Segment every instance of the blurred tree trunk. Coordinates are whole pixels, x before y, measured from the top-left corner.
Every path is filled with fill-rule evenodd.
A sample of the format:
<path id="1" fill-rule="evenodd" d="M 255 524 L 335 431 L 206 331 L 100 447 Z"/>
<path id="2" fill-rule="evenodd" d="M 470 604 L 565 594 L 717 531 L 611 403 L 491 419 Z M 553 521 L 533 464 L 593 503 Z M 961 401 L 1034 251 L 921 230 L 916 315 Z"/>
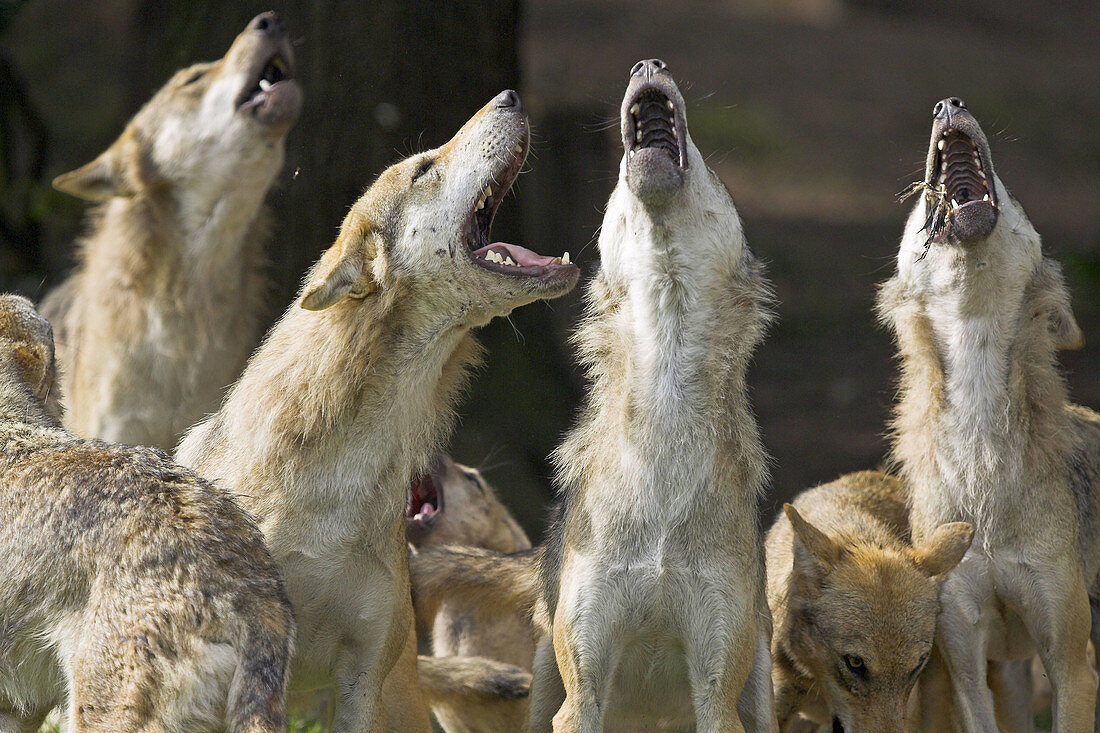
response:
<path id="1" fill-rule="evenodd" d="M 301 118 L 287 141 L 287 162 L 278 190 L 272 195 L 277 230 L 270 251 L 276 284 L 273 300 L 277 313 L 290 301 L 305 270 L 332 241 L 347 208 L 386 165 L 409 153 L 443 143 L 479 108 L 501 90 L 519 85 L 517 37 L 519 0 L 443 3 L 432 0 L 387 0 L 355 3 L 273 3 L 294 42 L 298 77 L 306 96 Z M 218 58 L 255 13 L 269 8 L 210 0 L 174 3 L 140 0 L 135 5 L 132 60 L 134 108 L 143 102 L 176 70 L 197 60 Z M 518 231 L 516 222 L 503 217 L 499 232 Z"/>

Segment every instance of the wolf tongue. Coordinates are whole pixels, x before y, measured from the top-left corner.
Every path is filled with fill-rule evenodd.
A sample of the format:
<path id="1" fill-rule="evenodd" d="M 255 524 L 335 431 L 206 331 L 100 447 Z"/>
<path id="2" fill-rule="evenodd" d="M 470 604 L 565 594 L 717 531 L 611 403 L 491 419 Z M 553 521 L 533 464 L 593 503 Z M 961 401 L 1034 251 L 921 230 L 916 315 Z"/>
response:
<path id="1" fill-rule="evenodd" d="M 491 251 L 503 257 L 510 257 L 519 266 L 527 267 L 546 266 L 558 263 L 558 258 L 540 255 L 521 246 L 502 242 L 496 242 L 473 251 L 474 255 L 483 259 Z"/>

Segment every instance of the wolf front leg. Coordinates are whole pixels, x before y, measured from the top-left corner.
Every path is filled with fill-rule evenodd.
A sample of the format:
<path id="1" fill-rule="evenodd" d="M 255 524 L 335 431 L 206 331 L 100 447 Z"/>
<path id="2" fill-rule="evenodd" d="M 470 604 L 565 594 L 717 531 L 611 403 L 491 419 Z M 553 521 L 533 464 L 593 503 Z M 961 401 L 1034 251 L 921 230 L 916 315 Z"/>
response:
<path id="1" fill-rule="evenodd" d="M 941 595 L 941 612 L 938 622 L 936 642 L 951 681 L 955 713 L 955 724 L 962 733 L 996 733 L 998 729 L 995 718 L 993 697 L 987 682 L 987 643 L 988 627 L 982 618 L 977 624 L 973 618 L 973 607 L 962 594 L 949 593 L 950 576 Z"/>
<path id="2" fill-rule="evenodd" d="M 696 728 L 699 733 L 741 733 L 746 730 L 738 712 L 738 703 L 757 656 L 759 622 L 754 612 L 755 603 L 749 594 L 742 596 L 715 588 L 691 594 L 681 613 L 684 646 L 696 717 Z M 749 721 L 749 733 L 765 733 L 778 730 L 773 712 L 762 720 Z M 767 682 L 770 697 L 771 680 L 769 675 Z"/>
<path id="3" fill-rule="evenodd" d="M 738 702 L 738 712 L 742 721 L 746 722 L 750 730 L 769 731 L 773 733 L 779 730 L 776 712 L 775 698 L 771 673 L 773 662 L 771 652 L 771 632 L 770 611 L 765 603 L 762 603 L 763 609 L 757 613 L 767 614 L 759 619 L 758 626 L 756 652 L 752 667 Z"/>
<path id="4" fill-rule="evenodd" d="M 1018 589 L 1021 596 L 1008 599 L 1012 603 L 1021 603 L 1021 614 L 1049 677 L 1052 685 L 1054 730 L 1060 733 L 1073 733 L 1094 731 L 1097 675 L 1086 658 L 1092 618 L 1087 591 L 1080 562 L 1070 562 L 1064 557 L 1014 566 L 1016 573 L 1026 573 L 1030 582 L 1013 584 L 1012 590 Z"/>
<path id="5" fill-rule="evenodd" d="M 528 733 L 552 733 L 554 716 L 564 703 L 566 695 L 555 656 L 552 636 L 544 635 L 537 644 L 533 662 L 532 679 L 527 725 Z"/>
<path id="6" fill-rule="evenodd" d="M 607 588 L 581 587 L 579 583 L 570 594 L 564 587 L 553 622 L 553 648 L 566 694 L 564 702 L 553 719 L 553 733 L 603 733 L 609 691 L 621 650 L 621 634 L 617 634 L 611 614 L 606 613 Z"/>
<path id="7" fill-rule="evenodd" d="M 386 730 L 387 718 L 383 696 L 383 685 L 402 653 L 412 621 L 411 600 L 407 591 L 393 599 L 391 603 L 378 603 L 359 617 L 357 628 L 348 630 L 343 647 L 336 658 L 337 702 L 333 733 L 381 733 Z M 427 733 L 431 729 L 426 727 L 410 733 Z"/>

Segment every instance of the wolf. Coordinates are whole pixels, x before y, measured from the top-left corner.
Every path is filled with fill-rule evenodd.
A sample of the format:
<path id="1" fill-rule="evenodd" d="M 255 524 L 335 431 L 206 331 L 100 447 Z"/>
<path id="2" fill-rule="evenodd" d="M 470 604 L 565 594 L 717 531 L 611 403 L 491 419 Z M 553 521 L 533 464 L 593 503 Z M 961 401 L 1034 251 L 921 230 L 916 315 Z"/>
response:
<path id="1" fill-rule="evenodd" d="M 45 401 L 56 375 L 51 327 L 25 298 L 5 294 L 0 297 L 0 731 L 34 732 L 51 709 L 63 704 L 66 730 L 97 731 L 286 731 L 285 689 L 295 630 L 292 612 L 275 564 L 255 523 L 230 497 L 158 451 L 80 439 L 63 429 Z"/>
<path id="2" fill-rule="evenodd" d="M 404 648 L 412 622 L 405 523 L 408 481 L 422 471 L 452 425 L 455 399 L 479 350 L 470 331 L 529 302 L 563 295 L 576 284 L 580 271 L 562 257 L 541 256 L 519 245 L 490 240 L 491 221 L 526 158 L 531 136 L 520 96 L 508 89 L 489 102 L 443 147 L 412 156 L 384 171 L 350 210 L 334 243 L 307 275 L 299 297 L 269 333 L 218 411 L 190 430 L 176 451 L 179 460 L 233 493 L 256 517 L 284 577 L 300 628 L 291 679 L 294 690 L 337 685 L 334 731 L 381 730 L 386 717 L 381 695 L 382 684 Z"/>
<path id="3" fill-rule="evenodd" d="M 580 420 L 554 454 L 564 501 L 541 557 L 545 604 L 553 632 L 540 639 L 535 658 L 529 720 L 531 729 L 596 733 L 609 723 L 681 724 L 695 719 L 698 731 L 776 730 L 770 675 L 770 616 L 766 602 L 756 505 L 766 481 L 765 455 L 744 387 L 747 364 L 769 321 L 770 293 L 761 266 L 745 242 L 740 219 L 727 189 L 708 167 L 688 134 L 684 101 L 664 62 L 649 58 L 634 65 L 620 112 L 624 151 L 617 184 L 608 203 L 599 239 L 602 266 L 588 290 L 587 311 L 574 339 L 593 382 Z"/>
<path id="4" fill-rule="evenodd" d="M 531 670 L 537 633 L 526 615 L 504 604 L 464 603 L 459 599 L 448 599 L 432 604 L 430 617 L 425 603 L 418 608 L 414 598 L 414 611 L 419 626 L 426 634 L 430 631 L 432 659 L 420 660 L 420 686 L 432 700 L 432 711 L 447 733 L 486 733 L 522 730 L 526 716 L 526 696 L 515 695 L 517 685 L 497 670 L 489 676 L 505 694 L 496 696 L 443 694 L 441 688 L 467 689 L 482 665 L 459 668 L 448 666 L 461 676 L 453 681 L 437 670 L 428 678 L 424 669 L 438 666 L 440 658 L 483 657 Z M 427 472 L 415 480 L 409 490 L 406 517 L 406 537 L 414 550 L 445 545 L 475 546 L 503 554 L 532 548 L 529 538 L 478 470 L 455 462 L 443 452 L 434 457 Z"/>
<path id="5" fill-rule="evenodd" d="M 962 521 L 939 526 L 926 543 L 914 548 L 908 542 L 909 526 L 904 487 L 897 478 L 873 470 L 846 475 L 800 494 L 771 527 L 766 542 L 767 592 L 774 623 L 772 673 L 779 726 L 787 731 L 800 714 L 818 724 L 853 733 L 908 730 L 908 698 L 930 656 L 934 639 L 941 583 L 970 546 L 974 527 Z"/>
<path id="6" fill-rule="evenodd" d="M 220 61 L 193 65 L 178 72 L 131 120 L 120 137 L 94 161 L 53 181 L 56 188 L 99 204 L 92 215 L 90 232 L 81 240 L 77 269 L 42 302 L 43 314 L 55 325 L 67 427 L 82 436 L 171 450 L 188 427 L 218 406 L 224 390 L 238 376 L 258 339 L 262 302 L 267 287 L 262 250 L 269 228 L 263 201 L 283 164 L 285 136 L 299 115 L 302 91 L 293 77 L 293 56 L 285 30 L 274 12 L 254 17 Z"/>
<path id="7" fill-rule="evenodd" d="M 1096 606 L 1100 542 L 1097 490 L 1100 485 L 1100 415 L 1069 402 L 1066 385 L 1056 363 L 1056 349 L 1079 347 L 1082 341 L 1059 266 L 1043 254 L 1039 235 L 995 172 L 986 135 L 961 99 L 952 96 L 935 104 L 924 180 L 913 187 L 921 194 L 906 223 L 898 253 L 896 274 L 882 286 L 878 298 L 879 317 L 895 336 L 901 360 L 900 390 L 893 420 L 892 463 L 910 490 L 913 542 L 923 545 L 940 524 L 963 520 L 975 526 L 975 540 L 956 570 L 943 583 L 937 643 L 953 685 L 956 723 L 963 731 L 994 731 L 994 702 L 987 684 L 987 660 L 1025 660 L 1037 651 L 1053 687 L 1056 731 L 1092 731 L 1098 680 L 1085 655 Z"/>

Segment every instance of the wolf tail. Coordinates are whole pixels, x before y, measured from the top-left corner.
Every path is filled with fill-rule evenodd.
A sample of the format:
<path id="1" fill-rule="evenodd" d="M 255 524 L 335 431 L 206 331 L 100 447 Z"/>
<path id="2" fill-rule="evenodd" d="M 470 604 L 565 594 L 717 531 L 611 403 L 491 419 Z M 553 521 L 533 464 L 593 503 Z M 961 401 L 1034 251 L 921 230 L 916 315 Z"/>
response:
<path id="1" fill-rule="evenodd" d="M 410 553 L 410 572 L 414 607 L 418 628 L 429 627 L 443 601 L 455 601 L 477 607 L 498 609 L 510 608 L 529 617 L 544 630 L 550 626 L 539 577 L 540 547 L 506 554 L 474 547 L 446 546 L 433 546 Z"/>
<path id="2" fill-rule="evenodd" d="M 249 609 L 238 650 L 239 663 L 230 686 L 226 716 L 226 728 L 229 733 L 273 733 L 287 730 L 286 689 L 295 632 L 294 620 L 288 604 L 271 604 L 264 607 Z"/>
<path id="3" fill-rule="evenodd" d="M 532 675 L 518 666 L 478 656 L 460 656 L 440 657 L 418 656 L 419 686 L 429 704 L 451 699 L 488 701 L 511 700 L 528 697 Z"/>

